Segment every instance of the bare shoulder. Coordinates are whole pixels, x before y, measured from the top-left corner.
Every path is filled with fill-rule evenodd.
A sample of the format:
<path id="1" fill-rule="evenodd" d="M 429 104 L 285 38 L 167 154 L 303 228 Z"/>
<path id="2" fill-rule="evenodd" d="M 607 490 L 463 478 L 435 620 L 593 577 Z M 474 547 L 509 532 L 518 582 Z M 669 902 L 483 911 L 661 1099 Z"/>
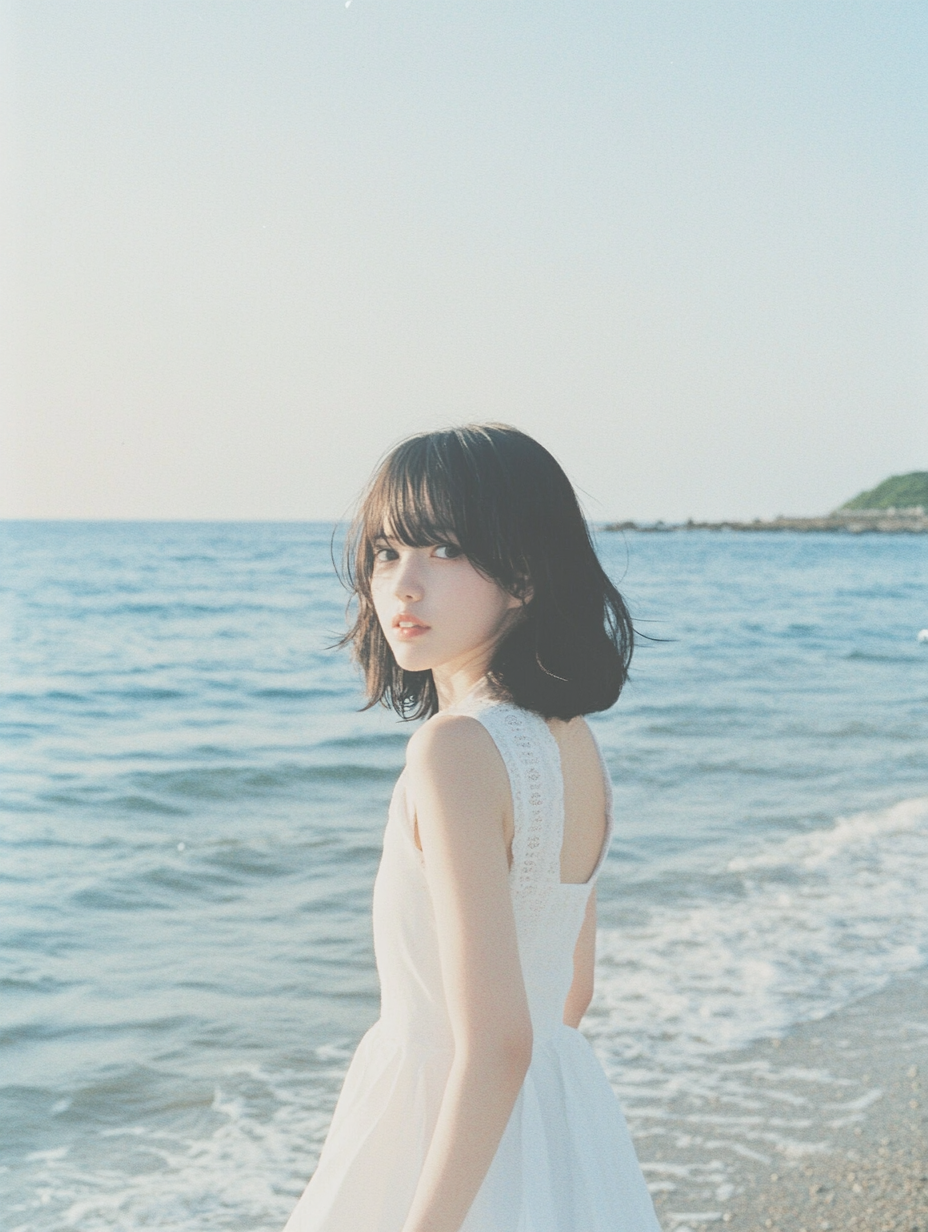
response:
<path id="1" fill-rule="evenodd" d="M 407 747 L 407 765 L 414 781 L 426 775 L 431 781 L 466 778 L 475 786 L 485 781 L 492 786 L 508 785 L 508 779 L 502 759 L 489 732 L 477 719 L 467 715 L 439 714 L 434 716 L 413 734 Z"/>
<path id="2" fill-rule="evenodd" d="M 480 748 L 486 740 L 492 745 L 492 740 L 483 725 L 475 718 L 465 715 L 439 713 L 427 720 L 412 736 L 408 744 L 408 755 L 419 760 L 441 757 L 453 752 L 466 753 Z"/>

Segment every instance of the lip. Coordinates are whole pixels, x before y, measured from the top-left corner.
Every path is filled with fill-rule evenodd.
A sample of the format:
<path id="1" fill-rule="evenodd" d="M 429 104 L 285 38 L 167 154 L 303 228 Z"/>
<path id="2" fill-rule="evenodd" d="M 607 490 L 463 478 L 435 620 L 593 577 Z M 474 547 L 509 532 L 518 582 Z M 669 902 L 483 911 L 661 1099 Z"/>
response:
<path id="1" fill-rule="evenodd" d="M 401 612 L 394 617 L 392 623 L 392 629 L 395 635 L 405 640 L 415 638 L 429 631 L 430 627 L 413 614 Z"/>

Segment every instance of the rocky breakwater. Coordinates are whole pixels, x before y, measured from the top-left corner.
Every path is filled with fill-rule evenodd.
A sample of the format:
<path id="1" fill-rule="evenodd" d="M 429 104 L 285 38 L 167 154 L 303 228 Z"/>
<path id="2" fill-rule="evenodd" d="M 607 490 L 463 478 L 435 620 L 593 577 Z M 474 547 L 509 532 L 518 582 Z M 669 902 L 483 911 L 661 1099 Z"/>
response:
<path id="1" fill-rule="evenodd" d="M 835 532 L 855 534 L 870 533 L 928 533 L 928 514 L 922 506 L 906 509 L 837 511 L 831 514 L 815 517 L 779 517 L 769 520 L 705 522 L 692 520 L 681 523 L 642 523 L 627 521 L 607 524 L 603 529 L 607 531 L 632 530 L 646 532 L 692 531 L 697 530 L 751 532 Z"/>

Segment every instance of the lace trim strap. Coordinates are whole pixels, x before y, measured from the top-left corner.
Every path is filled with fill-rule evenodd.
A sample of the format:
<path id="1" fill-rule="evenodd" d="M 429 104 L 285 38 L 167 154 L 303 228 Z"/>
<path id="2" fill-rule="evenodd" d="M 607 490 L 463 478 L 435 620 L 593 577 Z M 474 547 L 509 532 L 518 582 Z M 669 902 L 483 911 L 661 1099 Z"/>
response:
<path id="1" fill-rule="evenodd" d="M 560 852 L 563 839 L 563 786 L 557 742 L 540 716 L 506 702 L 484 698 L 474 698 L 454 710 L 479 720 L 493 739 L 506 767 L 512 796 L 514 827 L 510 880 L 515 894 L 526 894 L 560 879 Z"/>

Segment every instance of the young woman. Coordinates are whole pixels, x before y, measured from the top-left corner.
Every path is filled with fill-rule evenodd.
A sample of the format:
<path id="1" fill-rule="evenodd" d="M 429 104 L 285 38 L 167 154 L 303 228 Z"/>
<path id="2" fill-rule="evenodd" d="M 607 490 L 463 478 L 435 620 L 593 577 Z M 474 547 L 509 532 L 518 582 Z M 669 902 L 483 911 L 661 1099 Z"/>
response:
<path id="1" fill-rule="evenodd" d="M 582 715 L 611 707 L 624 684 L 633 635 L 625 605 L 599 564 L 572 487 L 555 459 L 533 439 L 510 427 L 488 424 L 418 435 L 399 445 L 379 468 L 363 500 L 348 549 L 358 617 L 347 638 L 366 677 L 370 703 L 384 702 L 405 717 L 426 719 L 409 741 L 407 763 L 393 795 L 374 892 L 373 927 L 382 998 L 380 1019 L 364 1036 L 352 1060 L 315 1173 L 284 1232 L 660 1232 L 621 1110 L 596 1057 L 578 1027 L 592 996 L 596 921 L 595 882 L 612 838 L 611 789 L 598 747 Z"/>

